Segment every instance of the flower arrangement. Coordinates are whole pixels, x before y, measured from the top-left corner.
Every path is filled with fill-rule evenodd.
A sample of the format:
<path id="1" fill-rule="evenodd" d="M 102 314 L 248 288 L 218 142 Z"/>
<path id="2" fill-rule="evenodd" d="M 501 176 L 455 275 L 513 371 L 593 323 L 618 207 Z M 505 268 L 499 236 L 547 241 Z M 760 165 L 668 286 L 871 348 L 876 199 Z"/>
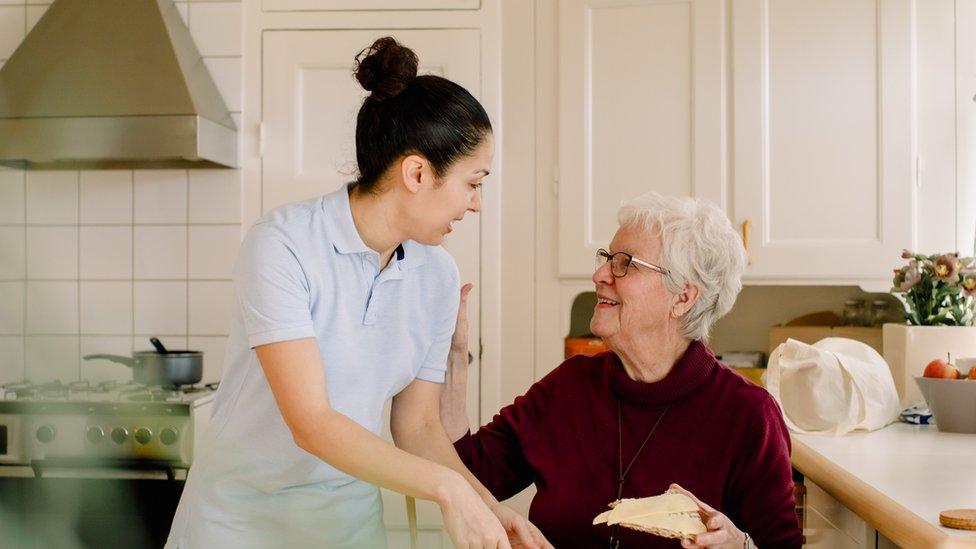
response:
<path id="1" fill-rule="evenodd" d="M 906 319 L 909 325 L 930 325 L 973 326 L 976 322 L 976 259 L 971 257 L 960 258 L 958 253 L 948 253 L 927 256 L 904 250 L 901 257 L 908 260 L 908 265 L 894 270 L 892 294 L 904 294 L 903 298 L 907 305 Z"/>

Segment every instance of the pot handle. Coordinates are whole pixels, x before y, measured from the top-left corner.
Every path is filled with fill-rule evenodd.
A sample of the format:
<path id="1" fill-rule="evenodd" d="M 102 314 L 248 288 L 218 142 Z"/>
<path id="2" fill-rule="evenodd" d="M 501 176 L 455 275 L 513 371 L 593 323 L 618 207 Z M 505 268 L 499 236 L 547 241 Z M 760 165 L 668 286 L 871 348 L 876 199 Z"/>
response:
<path id="1" fill-rule="evenodd" d="M 135 367 L 137 363 L 135 359 L 118 355 L 104 354 L 92 354 L 83 356 L 83 360 L 100 359 L 104 359 L 131 367 Z"/>

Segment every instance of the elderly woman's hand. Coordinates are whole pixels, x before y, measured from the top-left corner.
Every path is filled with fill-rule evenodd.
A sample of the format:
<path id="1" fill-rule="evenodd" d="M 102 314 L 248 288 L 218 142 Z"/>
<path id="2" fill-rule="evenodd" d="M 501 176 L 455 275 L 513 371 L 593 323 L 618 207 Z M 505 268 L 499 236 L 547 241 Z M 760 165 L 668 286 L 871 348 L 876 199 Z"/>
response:
<path id="1" fill-rule="evenodd" d="M 442 424 L 451 441 L 456 441 L 466 434 L 469 424 L 466 408 L 467 378 L 468 368 L 468 336 L 467 297 L 474 285 L 469 283 L 463 285 L 460 290 L 460 299 L 455 331 L 452 340 L 445 377 L 445 381 L 441 389 L 440 404 L 440 414 Z"/>
<path id="2" fill-rule="evenodd" d="M 670 488 L 678 491 L 690 497 L 698 506 L 701 519 L 708 531 L 697 535 L 694 540 L 681 540 L 681 546 L 688 549 L 710 548 L 723 549 L 739 549 L 746 546 L 746 535 L 736 527 L 728 517 L 698 499 L 695 495 L 676 484 L 672 484 Z"/>

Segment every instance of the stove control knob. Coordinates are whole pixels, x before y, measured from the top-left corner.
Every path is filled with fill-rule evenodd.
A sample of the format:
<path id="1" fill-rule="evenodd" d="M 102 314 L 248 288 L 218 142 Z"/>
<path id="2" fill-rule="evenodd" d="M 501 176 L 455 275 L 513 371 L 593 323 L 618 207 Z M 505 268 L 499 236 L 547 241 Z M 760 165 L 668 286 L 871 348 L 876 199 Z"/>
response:
<path id="1" fill-rule="evenodd" d="M 49 425 L 45 425 L 36 430 L 36 437 L 40 442 L 45 443 L 49 443 L 54 440 L 56 435 L 56 431 L 53 426 Z"/>
<path id="2" fill-rule="evenodd" d="M 162 430 L 159 437 L 161 442 L 165 445 L 172 445 L 177 441 L 178 437 L 178 433 L 176 429 L 167 427 Z"/>
<path id="3" fill-rule="evenodd" d="M 129 435 L 128 430 L 123 427 L 116 427 L 112 429 L 110 436 L 113 442 L 117 444 L 123 444 L 127 440 Z"/>
<path id="4" fill-rule="evenodd" d="M 105 434 L 104 430 L 98 426 L 89 427 L 86 433 L 86 437 L 89 442 L 93 444 L 97 444 L 101 442 L 104 438 Z"/>
<path id="5" fill-rule="evenodd" d="M 135 440 L 141 444 L 145 445 L 151 441 L 152 433 L 150 429 L 143 427 L 136 430 L 134 436 Z"/>

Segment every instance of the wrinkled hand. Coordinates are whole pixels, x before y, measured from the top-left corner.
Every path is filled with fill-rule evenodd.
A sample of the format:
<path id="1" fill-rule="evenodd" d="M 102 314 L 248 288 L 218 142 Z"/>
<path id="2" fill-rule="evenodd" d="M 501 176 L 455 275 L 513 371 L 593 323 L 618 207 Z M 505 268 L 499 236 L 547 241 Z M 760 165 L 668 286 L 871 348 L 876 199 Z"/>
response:
<path id="1" fill-rule="evenodd" d="M 440 400 L 440 416 L 442 424 L 451 441 L 456 441 L 465 435 L 469 427 L 469 422 L 466 409 L 468 362 L 468 336 L 467 299 L 473 285 L 469 283 L 463 285 L 460 291 L 460 299 L 457 316 L 456 325 L 446 366 L 445 381 L 441 391 Z"/>
<path id="2" fill-rule="evenodd" d="M 706 533 L 699 534 L 693 540 L 681 540 L 681 547 L 688 549 L 712 548 L 717 549 L 738 549 L 743 547 L 745 542 L 745 534 L 737 528 L 727 516 L 699 500 L 695 495 L 675 483 L 669 487 L 689 496 L 698 505 L 700 517 L 707 529 Z"/>
<path id="3" fill-rule="evenodd" d="M 521 515 L 505 505 L 499 503 L 491 507 L 493 511 L 506 531 L 512 548 L 541 549 L 554 549 L 538 528 Z"/>
<path id="4" fill-rule="evenodd" d="M 459 353 L 464 354 L 465 358 L 464 364 L 467 364 L 468 340 L 468 334 L 469 324 L 467 314 L 467 298 L 474 284 L 468 283 L 462 286 L 460 290 L 460 299 L 455 329 L 451 345 L 451 353 Z"/>

